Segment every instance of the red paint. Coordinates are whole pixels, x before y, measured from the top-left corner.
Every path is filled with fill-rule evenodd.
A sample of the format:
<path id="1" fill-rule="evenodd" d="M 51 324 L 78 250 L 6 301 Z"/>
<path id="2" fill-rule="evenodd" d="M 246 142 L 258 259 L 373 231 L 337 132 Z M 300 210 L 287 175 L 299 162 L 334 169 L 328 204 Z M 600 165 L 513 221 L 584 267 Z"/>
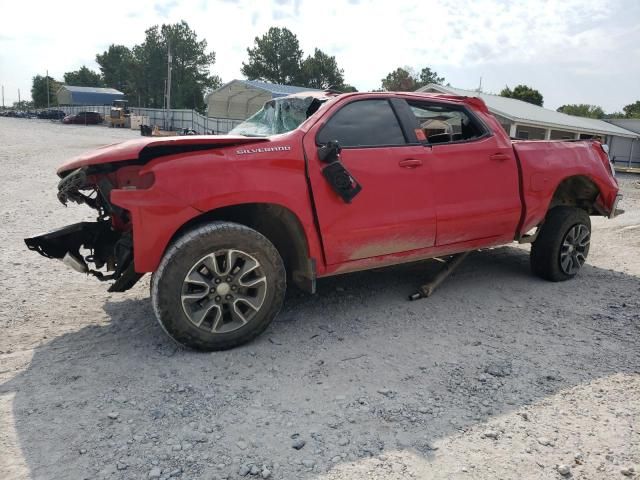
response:
<path id="1" fill-rule="evenodd" d="M 107 145 L 73 158 L 59 167 L 57 172 L 60 173 L 86 166 L 118 162 L 137 159 L 143 149 L 147 147 L 168 146 L 209 145 L 213 147 L 221 147 L 231 145 L 237 145 L 267 141 L 267 139 L 250 138 L 239 136 L 231 136 L 222 135 L 218 136 L 193 136 L 171 137 L 143 137 L 119 143 Z"/>
<path id="2" fill-rule="evenodd" d="M 72 160 L 61 167 L 59 173 L 82 167 L 138 160 L 143 150 L 168 145 L 210 145 L 212 149 L 159 157 L 142 166 L 128 164 L 107 175 L 116 187 L 111 194 L 112 202 L 130 212 L 131 225 L 116 228 L 133 228 L 135 264 L 137 272 L 155 271 L 170 240 L 185 223 L 204 213 L 223 207 L 248 203 L 270 203 L 286 207 L 298 218 L 306 236 L 310 256 L 316 260 L 318 276 L 322 276 L 404 262 L 508 243 L 543 220 L 555 189 L 567 177 L 584 174 L 599 187 L 601 207 L 607 212 L 611 209 L 618 187 L 610 172 L 607 159 L 597 142 L 512 142 L 480 99 L 434 94 L 406 93 L 343 94 L 332 99 L 317 113 L 292 132 L 264 139 L 235 136 L 200 136 L 161 138 L 147 137 L 101 148 Z M 354 99 L 390 97 L 420 99 L 467 106 L 493 133 L 477 141 L 442 145 L 344 149 L 340 160 L 364 188 L 351 204 L 346 204 L 330 187 L 321 172 L 325 165 L 317 158 L 316 133 L 333 113 Z"/>

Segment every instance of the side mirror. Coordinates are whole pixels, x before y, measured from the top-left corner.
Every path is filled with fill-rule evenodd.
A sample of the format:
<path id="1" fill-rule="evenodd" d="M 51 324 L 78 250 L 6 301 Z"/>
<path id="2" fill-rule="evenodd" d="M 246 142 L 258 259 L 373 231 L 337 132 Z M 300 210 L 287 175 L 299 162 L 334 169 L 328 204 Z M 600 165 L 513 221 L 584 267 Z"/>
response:
<path id="1" fill-rule="evenodd" d="M 328 142 L 324 145 L 320 146 L 317 151 L 319 159 L 325 163 L 331 163 L 339 159 L 339 155 L 341 151 L 341 148 L 337 140 L 333 140 Z"/>

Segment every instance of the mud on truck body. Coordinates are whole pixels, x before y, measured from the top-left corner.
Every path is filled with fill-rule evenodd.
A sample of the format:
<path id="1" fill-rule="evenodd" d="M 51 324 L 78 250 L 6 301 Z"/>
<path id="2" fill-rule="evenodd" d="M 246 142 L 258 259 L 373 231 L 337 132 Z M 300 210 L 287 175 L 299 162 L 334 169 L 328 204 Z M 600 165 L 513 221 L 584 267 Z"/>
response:
<path id="1" fill-rule="evenodd" d="M 110 291 L 126 291 L 145 273 L 152 273 L 151 295 L 155 313 L 164 330 L 177 342 L 197 349 L 220 350 L 243 344 L 263 332 L 281 308 L 288 282 L 314 293 L 317 278 L 383 266 L 445 256 L 518 241 L 531 243 L 532 272 L 551 281 L 569 280 L 579 272 L 589 252 L 592 215 L 615 216 L 621 195 L 605 147 L 596 141 L 517 141 L 510 139 L 480 99 L 437 94 L 387 92 L 342 94 L 326 93 L 300 94 L 273 100 L 228 135 L 136 139 L 100 148 L 69 161 L 59 168 L 58 200 L 85 204 L 99 212 L 95 222 L 83 222 L 25 240 L 29 248 L 99 279 L 112 281 Z"/>

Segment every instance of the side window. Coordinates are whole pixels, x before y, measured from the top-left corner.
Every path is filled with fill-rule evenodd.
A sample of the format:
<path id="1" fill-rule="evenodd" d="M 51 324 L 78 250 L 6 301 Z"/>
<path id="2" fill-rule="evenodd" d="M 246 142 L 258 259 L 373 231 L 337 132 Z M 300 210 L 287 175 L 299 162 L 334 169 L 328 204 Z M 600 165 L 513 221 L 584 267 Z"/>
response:
<path id="1" fill-rule="evenodd" d="M 485 128 L 474 118 L 469 115 L 465 110 L 454 106 L 430 104 L 426 103 L 412 101 L 408 101 L 409 106 L 416 118 L 419 125 L 419 129 L 423 132 L 427 144 L 458 142 L 459 141 L 468 141 L 483 136 L 486 132 Z"/>
<path id="2" fill-rule="evenodd" d="M 392 107 L 386 99 L 367 100 L 355 101 L 346 105 L 330 118 L 327 123 L 321 130 L 316 139 L 318 144 L 324 144 L 332 140 L 337 140 L 342 148 L 403 145 L 407 143 Z"/>

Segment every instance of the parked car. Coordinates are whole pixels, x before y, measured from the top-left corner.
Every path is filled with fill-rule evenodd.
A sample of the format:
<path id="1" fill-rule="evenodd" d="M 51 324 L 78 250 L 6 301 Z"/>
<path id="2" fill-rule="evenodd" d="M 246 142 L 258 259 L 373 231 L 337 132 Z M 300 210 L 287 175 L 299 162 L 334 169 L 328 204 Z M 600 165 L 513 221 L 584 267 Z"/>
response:
<path id="1" fill-rule="evenodd" d="M 512 141 L 481 99 L 420 93 L 305 93 L 268 101 L 262 109 L 225 136 L 144 137 L 96 150 L 73 159 L 59 167 L 59 201 L 84 203 L 100 212 L 97 222 L 83 222 L 25 240 L 29 248 L 103 280 L 114 281 L 109 291 L 126 291 L 146 272 L 152 272 L 151 297 L 155 313 L 164 330 L 177 342 L 200 350 L 220 350 L 243 344 L 263 332 L 281 308 L 288 282 L 314 293 L 317 278 L 513 243 L 530 241 L 532 273 L 552 281 L 568 280 L 578 274 L 589 253 L 591 233 L 590 216 L 615 217 L 621 196 L 605 146 L 596 141 Z"/>
<path id="2" fill-rule="evenodd" d="M 63 123 L 68 124 L 80 124 L 84 125 L 93 124 L 99 124 L 103 123 L 103 117 L 97 112 L 89 111 L 84 112 L 80 112 L 74 115 L 68 115 L 63 118 Z"/>
<path id="3" fill-rule="evenodd" d="M 64 111 L 58 110 L 45 110 L 38 112 L 37 118 L 41 119 L 51 119 L 60 120 L 64 119 L 67 115 Z"/>

